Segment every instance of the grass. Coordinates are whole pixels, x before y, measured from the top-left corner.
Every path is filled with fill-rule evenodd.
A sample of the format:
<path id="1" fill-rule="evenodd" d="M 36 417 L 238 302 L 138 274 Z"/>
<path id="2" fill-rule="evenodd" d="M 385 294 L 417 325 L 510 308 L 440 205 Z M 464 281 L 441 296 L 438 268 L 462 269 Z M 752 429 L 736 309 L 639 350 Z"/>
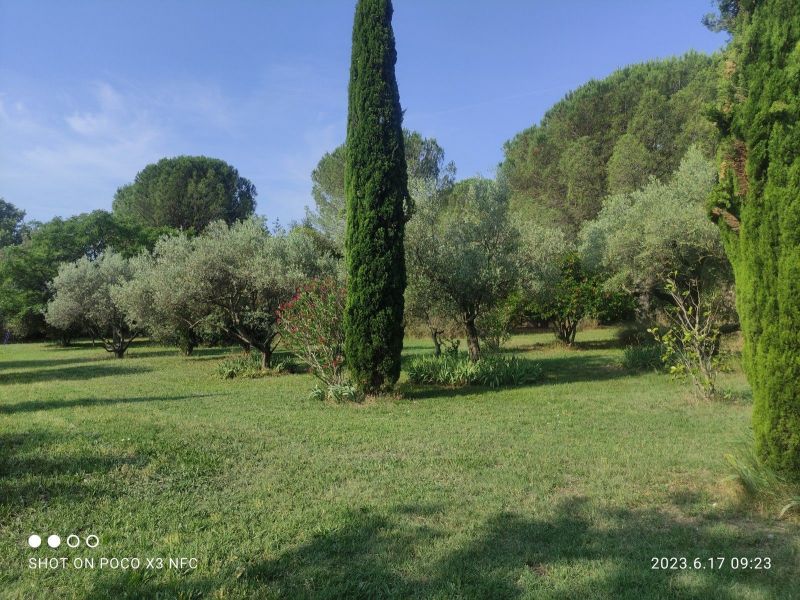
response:
<path id="1" fill-rule="evenodd" d="M 188 359 L 167 348 L 135 344 L 124 361 L 108 358 L 103 350 L 84 344 L 68 350 L 40 344 L 0 346 L 0 598 L 631 598 L 800 598 L 800 524 L 744 510 L 736 501 L 724 456 L 748 436 L 751 408 L 740 372 L 724 374 L 720 383 L 742 401 L 705 403 L 692 400 L 686 387 L 664 375 L 623 371 L 610 329 L 580 333 L 576 350 L 552 344 L 548 335 L 515 336 L 508 349 L 542 364 L 543 381 L 533 386 L 495 390 L 405 386 L 405 398 L 358 405 L 329 405 L 306 399 L 315 382 L 310 375 L 219 381 L 215 365 L 233 350 L 204 349 Z M 197 557 L 196 570 L 27 569 L 29 557 Z M 29 534 L 98 534 L 101 543 L 95 550 L 26 546 Z M 723 570 L 651 571 L 651 557 L 727 557 Z M 730 557 L 770 556 L 773 567 L 767 571 L 729 569 Z M 430 351 L 425 341 L 407 340 L 406 355 Z"/>

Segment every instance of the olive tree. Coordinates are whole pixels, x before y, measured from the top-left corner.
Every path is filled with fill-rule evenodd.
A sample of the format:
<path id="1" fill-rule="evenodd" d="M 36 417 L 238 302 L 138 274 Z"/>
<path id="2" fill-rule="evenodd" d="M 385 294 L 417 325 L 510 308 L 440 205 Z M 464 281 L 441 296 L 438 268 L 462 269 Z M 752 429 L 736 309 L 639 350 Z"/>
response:
<path id="1" fill-rule="evenodd" d="M 162 237 L 156 244 L 152 254 L 145 252 L 131 259 L 132 278 L 113 290 L 114 300 L 122 307 L 129 321 L 145 329 L 154 338 L 177 345 L 186 355 L 190 355 L 200 341 L 200 330 L 209 313 L 206 306 L 198 300 L 187 266 L 195 248 L 195 240 L 183 234 Z"/>
<path id="2" fill-rule="evenodd" d="M 510 221 L 507 192 L 503 185 L 494 181 L 477 177 L 457 183 L 446 193 L 432 195 L 429 201 L 417 203 L 415 216 L 407 226 L 407 252 L 410 276 L 415 285 L 430 289 L 432 293 L 462 326 L 466 335 L 470 359 L 476 362 L 480 357 L 479 331 L 475 321 L 504 300 L 516 289 L 518 280 L 517 255 L 519 237 L 517 229 Z"/>
<path id="3" fill-rule="evenodd" d="M 332 258 L 318 255 L 313 239 L 300 227 L 287 232 L 280 230 L 270 233 L 261 220 L 253 218 L 229 225 L 224 222 L 213 222 L 202 234 L 193 240 L 193 247 L 185 262 L 186 299 L 203 317 L 206 326 L 236 339 L 246 348 L 254 348 L 262 352 L 262 368 L 268 368 L 279 340 L 279 332 L 277 326 L 277 308 L 291 298 L 295 290 L 305 279 L 332 273 L 335 267 Z"/>
<path id="4" fill-rule="evenodd" d="M 671 304 L 670 298 L 663 292 L 666 279 L 673 273 L 678 273 L 677 286 L 685 288 L 689 281 L 700 279 L 708 285 L 715 282 L 723 285 L 731 281 L 730 267 L 725 255 L 718 230 L 706 217 L 705 201 L 714 184 L 715 176 L 714 165 L 696 148 L 691 148 L 670 180 L 664 183 L 654 180 L 638 191 L 608 196 L 596 220 L 589 222 L 581 231 L 580 251 L 589 270 L 601 270 L 608 275 L 607 288 L 624 290 L 638 297 L 643 315 L 652 313 L 655 298 Z"/>
<path id="5" fill-rule="evenodd" d="M 45 316 L 47 323 L 58 330 L 67 330 L 78 327 L 87 331 L 94 337 L 102 340 L 104 348 L 118 358 L 122 358 L 130 344 L 139 332 L 138 326 L 127 319 L 124 310 L 115 300 L 114 288 L 130 280 L 132 273 L 130 262 L 120 254 L 108 250 L 93 259 L 85 257 L 74 262 L 61 264 L 51 285 L 52 299 L 47 305 Z"/>

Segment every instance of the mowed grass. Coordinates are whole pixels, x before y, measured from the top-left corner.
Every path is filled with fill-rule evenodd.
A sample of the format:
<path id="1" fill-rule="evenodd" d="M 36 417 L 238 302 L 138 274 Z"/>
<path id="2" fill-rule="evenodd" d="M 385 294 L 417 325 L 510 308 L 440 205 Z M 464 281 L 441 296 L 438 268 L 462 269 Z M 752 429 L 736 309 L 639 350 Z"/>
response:
<path id="1" fill-rule="evenodd" d="M 543 364 L 544 382 L 515 390 L 405 388 L 405 398 L 355 405 L 324 405 L 306 399 L 315 382 L 309 374 L 223 382 L 216 378 L 216 364 L 232 349 L 204 349 L 188 359 L 165 347 L 137 344 L 119 361 L 84 343 L 68 350 L 41 344 L 0 346 L 0 598 L 672 598 L 800 598 L 800 525 L 745 511 L 736 501 L 724 455 L 747 442 L 751 410 L 746 383 L 738 371 L 723 376 L 722 386 L 735 392 L 735 401 L 706 403 L 693 400 L 686 386 L 662 374 L 625 372 L 610 329 L 579 333 L 580 348 L 570 350 L 552 344 L 548 333 L 514 337 L 510 350 Z M 141 569 L 28 569 L 28 558 L 53 557 L 140 557 Z M 98 534 L 101 544 L 93 550 L 26 546 L 29 534 Z M 727 558 L 721 570 L 652 571 L 652 557 L 670 557 Z M 197 569 L 145 569 L 145 558 L 196 557 Z M 731 557 L 771 557 L 771 570 L 731 570 Z M 407 340 L 406 354 L 430 351 L 426 341 Z"/>

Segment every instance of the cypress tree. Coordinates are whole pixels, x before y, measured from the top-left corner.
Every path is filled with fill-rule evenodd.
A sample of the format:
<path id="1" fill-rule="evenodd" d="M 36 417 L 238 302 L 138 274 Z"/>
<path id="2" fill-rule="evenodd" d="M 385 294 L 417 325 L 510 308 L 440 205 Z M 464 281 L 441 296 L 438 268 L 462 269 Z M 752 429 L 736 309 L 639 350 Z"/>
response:
<path id="1" fill-rule="evenodd" d="M 404 254 L 404 231 L 408 195 L 401 108 L 395 73 L 396 52 L 391 20 L 393 10 L 390 0 L 358 0 L 353 28 L 345 170 L 345 188 L 347 219 L 345 244 L 348 278 L 348 290 L 345 317 L 345 351 L 348 367 L 355 383 L 363 392 L 373 392 L 390 387 L 399 377 L 403 335 L 404 290 L 406 285 Z"/>
<path id="2" fill-rule="evenodd" d="M 720 4 L 732 25 L 733 38 L 724 63 L 723 103 L 712 113 L 724 137 L 719 184 L 712 199 L 712 214 L 717 217 L 735 273 L 738 309 L 745 343 L 743 352 L 744 366 L 754 394 L 753 422 L 757 451 L 767 464 L 794 478 L 800 479 L 800 15 L 796 0 L 742 0 Z"/>

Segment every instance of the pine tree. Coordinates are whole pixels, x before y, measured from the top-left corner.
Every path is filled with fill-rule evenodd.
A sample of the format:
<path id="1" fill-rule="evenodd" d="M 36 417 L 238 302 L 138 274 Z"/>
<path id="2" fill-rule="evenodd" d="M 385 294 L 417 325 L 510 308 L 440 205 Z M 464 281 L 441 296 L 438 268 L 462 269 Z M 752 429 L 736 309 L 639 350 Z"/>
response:
<path id="1" fill-rule="evenodd" d="M 353 30 L 346 151 L 345 190 L 347 207 L 346 248 L 348 291 L 345 319 L 345 351 L 348 367 L 355 383 L 363 392 L 373 392 L 390 387 L 399 377 L 403 335 L 404 290 L 406 285 L 404 254 L 404 230 L 408 201 L 407 178 L 400 102 L 395 73 L 396 52 L 391 20 L 393 10 L 390 0 L 358 0 Z"/>
<path id="2" fill-rule="evenodd" d="M 741 0 L 735 4 L 720 2 L 732 19 L 733 40 L 724 64 L 723 101 L 713 115 L 724 136 L 719 184 L 712 199 L 712 214 L 718 218 L 735 273 L 738 307 L 744 339 L 744 366 L 754 393 L 753 421 L 757 450 L 766 463 L 788 475 L 800 479 L 800 16 L 796 0 Z"/>

